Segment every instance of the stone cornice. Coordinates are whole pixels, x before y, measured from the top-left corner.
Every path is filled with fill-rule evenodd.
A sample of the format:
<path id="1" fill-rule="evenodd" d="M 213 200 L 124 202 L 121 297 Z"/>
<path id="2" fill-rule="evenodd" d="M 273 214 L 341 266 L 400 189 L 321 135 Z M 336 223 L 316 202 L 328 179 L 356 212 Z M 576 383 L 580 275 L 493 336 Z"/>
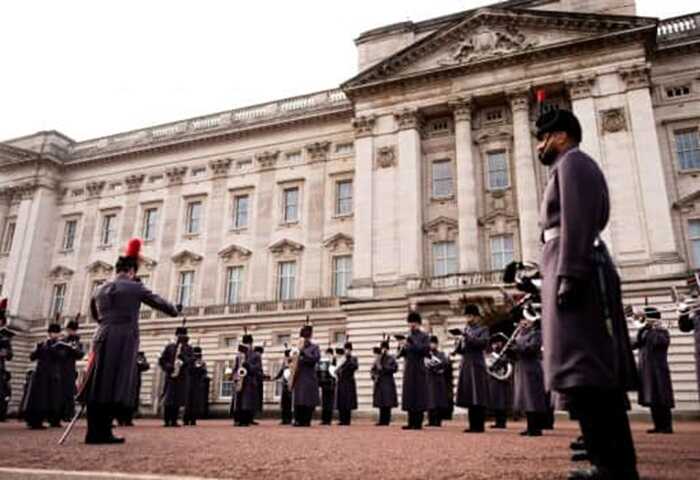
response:
<path id="1" fill-rule="evenodd" d="M 231 244 L 218 252 L 219 257 L 227 261 L 233 258 L 237 258 L 243 260 L 248 259 L 252 255 L 251 251 L 245 248 L 235 244 Z"/>
<path id="2" fill-rule="evenodd" d="M 285 238 L 274 243 L 267 248 L 272 253 L 276 255 L 282 254 L 286 252 L 292 254 L 298 254 L 302 252 L 305 246 L 291 240 Z"/>

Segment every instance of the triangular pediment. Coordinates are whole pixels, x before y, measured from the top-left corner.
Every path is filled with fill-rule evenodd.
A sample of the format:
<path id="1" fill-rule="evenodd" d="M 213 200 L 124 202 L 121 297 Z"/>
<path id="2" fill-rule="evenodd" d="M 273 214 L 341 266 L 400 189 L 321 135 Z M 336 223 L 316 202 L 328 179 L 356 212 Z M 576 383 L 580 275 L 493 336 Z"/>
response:
<path id="1" fill-rule="evenodd" d="M 324 247 L 328 248 L 334 251 L 342 247 L 352 250 L 354 242 L 352 237 L 343 233 L 337 233 L 326 239 L 323 243 Z"/>
<path id="2" fill-rule="evenodd" d="M 217 252 L 222 259 L 227 260 L 234 258 L 246 259 L 253 253 L 249 250 L 236 244 L 232 244 Z"/>
<path id="3" fill-rule="evenodd" d="M 96 260 L 88 265 L 86 268 L 89 273 L 94 274 L 108 274 L 113 270 L 113 266 L 105 262 L 100 260 Z"/>
<path id="4" fill-rule="evenodd" d="M 466 68 L 478 65 L 482 66 L 510 58 L 539 53 L 558 47 L 569 47 L 573 44 L 629 33 L 648 31 L 650 35 L 655 35 L 656 24 L 654 19 L 642 17 L 492 8 L 483 8 L 468 13 L 367 69 L 341 86 L 347 91 L 372 85 L 459 68 Z"/>
<path id="5" fill-rule="evenodd" d="M 700 201 L 700 189 L 693 192 L 684 196 L 674 203 L 673 207 L 677 209 L 681 209 L 685 208 L 694 207 L 696 202 Z"/>
<path id="6" fill-rule="evenodd" d="M 270 252 L 274 254 L 291 253 L 289 254 L 300 253 L 305 247 L 299 243 L 293 241 L 289 239 L 284 238 L 274 243 L 268 247 Z"/>
<path id="7" fill-rule="evenodd" d="M 57 265 L 49 271 L 49 277 L 56 279 L 66 278 L 70 277 L 74 274 L 73 270 L 65 266 L 61 265 Z"/>
<path id="8" fill-rule="evenodd" d="M 186 249 L 185 249 L 172 256 L 172 261 L 177 264 L 187 264 L 185 263 L 194 264 L 200 262 L 203 258 L 202 256 L 191 251 Z"/>

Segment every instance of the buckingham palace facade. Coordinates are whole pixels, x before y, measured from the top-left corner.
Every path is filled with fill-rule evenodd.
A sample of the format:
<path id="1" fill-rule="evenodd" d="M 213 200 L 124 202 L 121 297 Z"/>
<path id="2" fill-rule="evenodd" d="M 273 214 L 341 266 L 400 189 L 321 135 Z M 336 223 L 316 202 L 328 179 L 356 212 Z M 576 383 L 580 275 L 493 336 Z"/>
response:
<path id="1" fill-rule="evenodd" d="M 321 348 L 351 338 L 359 355 L 358 388 L 361 408 L 371 408 L 371 351 L 382 335 L 403 332 L 408 307 L 422 312 L 426 327 L 448 343 L 447 329 L 460 325 L 460 297 L 476 298 L 488 310 L 501 305 L 500 270 L 512 259 L 539 260 L 538 208 L 548 173 L 537 160 L 532 132 L 536 111 L 534 91 L 545 88 L 551 103 L 574 110 L 584 128 L 582 148 L 601 164 L 609 183 L 613 215 L 604 236 L 623 275 L 626 303 L 672 304 L 671 288 L 684 292 L 688 273 L 700 265 L 700 13 L 664 20 L 637 16 L 631 0 L 514 0 L 421 22 L 401 22 L 362 33 L 356 40 L 360 73 L 335 89 L 78 142 L 58 131 L 44 131 L 0 143 L 0 288 L 9 301 L 11 324 L 20 331 L 14 342 L 13 406 L 19 399 L 31 347 L 44 336 L 48 318 L 86 312 L 92 291 L 113 275 L 113 264 L 130 236 L 143 238 L 145 261 L 139 273 L 147 286 L 184 305 L 192 342 L 201 346 L 212 377 L 210 401 L 223 406 L 231 395 L 231 380 L 224 372 L 244 327 L 265 347 L 264 367 L 273 376 L 280 364 L 284 343 L 294 340 L 308 315 Z M 695 383 L 692 336 L 679 333 L 674 321 L 670 359 L 678 409 L 700 410 Z M 182 319 L 163 318 L 144 306 L 141 322 L 141 346 L 152 365 Z M 142 411 L 156 411 L 162 379 L 157 367 L 145 373 L 141 393 Z M 271 382 L 264 388 L 267 403 L 276 402 L 277 390 Z M 80 332 L 87 341 L 95 324 L 85 319 Z"/>

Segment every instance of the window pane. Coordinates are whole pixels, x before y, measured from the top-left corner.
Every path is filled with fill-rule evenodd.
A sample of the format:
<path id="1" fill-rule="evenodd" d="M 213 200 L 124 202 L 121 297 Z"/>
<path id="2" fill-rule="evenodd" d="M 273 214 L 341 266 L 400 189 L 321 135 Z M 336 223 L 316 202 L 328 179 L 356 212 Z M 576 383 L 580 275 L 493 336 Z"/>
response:
<path id="1" fill-rule="evenodd" d="M 296 221 L 298 216 L 298 188 L 292 188 L 284 190 L 284 220 L 288 222 Z"/>
<path id="2" fill-rule="evenodd" d="M 114 240 L 116 224 L 115 220 L 117 215 L 111 214 L 104 216 L 103 221 L 103 226 L 102 230 L 101 241 L 102 245 L 110 245 Z"/>
<path id="3" fill-rule="evenodd" d="M 243 228 L 247 226 L 248 220 L 248 195 L 242 196 L 237 196 L 234 201 L 234 228 Z"/>
<path id="4" fill-rule="evenodd" d="M 243 267 L 239 266 L 234 267 L 227 268 L 227 287 L 226 302 L 230 304 L 237 303 L 240 299 L 242 287 L 242 281 Z"/>
<path id="5" fill-rule="evenodd" d="M 333 263 L 333 292 L 335 296 L 346 296 L 348 287 L 349 288 L 352 277 L 352 256 L 339 256 L 334 258 Z"/>
<path id="6" fill-rule="evenodd" d="M 76 230 L 76 226 L 77 222 L 74 220 L 70 220 L 66 222 L 64 230 L 63 244 L 62 248 L 65 250 L 69 250 L 73 249 Z"/>
<path id="7" fill-rule="evenodd" d="M 676 150 L 681 169 L 696 169 L 700 168 L 700 130 L 690 130 L 692 131 L 675 132 L 676 146 Z"/>
<path id="8" fill-rule="evenodd" d="M 295 280 L 296 262 L 280 262 L 278 269 L 278 298 L 281 300 L 286 300 L 293 299 L 295 295 Z"/>
<path id="9" fill-rule="evenodd" d="M 437 197 L 444 196 L 448 196 L 452 194 L 452 173 L 450 163 L 449 161 L 438 161 L 432 163 L 433 173 L 433 196 Z"/>
<path id="10" fill-rule="evenodd" d="M 188 204 L 187 227 L 187 233 L 192 234 L 200 233 L 202 206 L 201 202 L 192 202 Z"/>
<path id="11" fill-rule="evenodd" d="M 491 237 L 491 268 L 494 270 L 499 270 L 504 269 L 506 265 L 512 261 L 514 256 L 513 239 L 513 235 L 502 235 L 498 236 Z"/>
<path id="12" fill-rule="evenodd" d="M 337 183 L 336 196 L 336 214 L 342 215 L 343 214 L 348 214 L 352 212 L 352 202 L 353 186 L 352 181 L 341 181 Z"/>
<path id="13" fill-rule="evenodd" d="M 66 289 L 66 284 L 58 284 L 54 286 L 50 316 L 53 317 L 57 314 L 61 313 L 63 307 Z"/>
<path id="14" fill-rule="evenodd" d="M 192 302 L 192 296 L 193 282 L 194 272 L 190 271 L 186 272 L 181 272 L 178 290 L 178 302 L 184 306 L 190 306 Z"/>
<path id="15" fill-rule="evenodd" d="M 689 221 L 689 235 L 691 239 L 700 239 L 700 220 L 693 220 Z"/>
<path id="16" fill-rule="evenodd" d="M 489 189 L 501 189 L 509 187 L 508 164 L 505 152 L 490 152 L 487 154 L 488 162 L 488 177 Z"/>
<path id="17" fill-rule="evenodd" d="M 440 276 L 453 274 L 457 272 L 458 267 L 456 246 L 454 242 L 437 242 L 433 244 L 433 276 Z"/>
<path id="18" fill-rule="evenodd" d="M 4 236 L 3 240 L 2 251 L 6 253 L 10 252 L 12 248 L 13 240 L 16 228 L 16 222 L 12 221 L 6 224 Z"/>

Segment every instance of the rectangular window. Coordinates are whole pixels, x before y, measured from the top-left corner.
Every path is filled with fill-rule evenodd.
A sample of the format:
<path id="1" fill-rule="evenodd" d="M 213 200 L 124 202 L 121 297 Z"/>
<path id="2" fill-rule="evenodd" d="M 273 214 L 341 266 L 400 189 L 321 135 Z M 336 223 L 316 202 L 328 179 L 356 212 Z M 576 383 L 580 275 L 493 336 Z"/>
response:
<path id="1" fill-rule="evenodd" d="M 488 186 L 489 190 L 498 190 L 507 188 L 509 185 L 509 178 L 508 163 L 506 153 L 502 151 L 497 152 L 490 152 L 487 154 L 488 164 Z"/>
<path id="2" fill-rule="evenodd" d="M 442 276 L 456 273 L 458 268 L 457 253 L 455 242 L 451 242 L 437 242 L 433 244 L 433 276 Z"/>
<path id="3" fill-rule="evenodd" d="M 107 214 L 103 216 L 101 233 L 100 244 L 104 246 L 111 245 L 114 241 L 116 237 L 116 214 Z"/>
<path id="4" fill-rule="evenodd" d="M 453 188 L 452 169 L 449 160 L 443 160 L 439 161 L 432 162 L 432 175 L 433 183 L 432 187 L 433 193 L 432 192 L 433 197 L 446 197 L 453 194 Z"/>
<path id="5" fill-rule="evenodd" d="M 335 150 L 337 154 L 341 155 L 345 155 L 352 154 L 353 152 L 353 143 L 343 143 L 341 144 L 337 144 Z"/>
<path id="6" fill-rule="evenodd" d="M 187 204 L 186 223 L 186 234 L 199 234 L 200 232 L 202 216 L 202 201 L 194 201 Z"/>
<path id="7" fill-rule="evenodd" d="M 332 338 L 335 345 L 344 345 L 344 344 L 347 340 L 347 336 L 346 332 L 342 331 L 335 331 L 337 332 L 333 332 Z"/>
<path id="8" fill-rule="evenodd" d="M 336 182 L 336 200 L 335 204 L 336 206 L 335 211 L 336 215 L 346 215 L 352 213 L 353 205 L 353 184 L 352 180 L 344 180 Z"/>
<path id="9" fill-rule="evenodd" d="M 676 150 L 679 162 L 679 166 L 681 170 L 700 169 L 700 130 L 696 129 L 688 130 L 675 132 L 675 136 Z"/>
<path id="10" fill-rule="evenodd" d="M 232 304 L 240 302 L 243 284 L 243 266 L 236 266 L 234 267 L 228 267 L 226 275 L 226 304 Z"/>
<path id="11" fill-rule="evenodd" d="M 148 241 L 155 240 L 158 217 L 158 208 L 147 208 L 144 212 L 143 222 L 142 229 L 142 234 L 143 240 Z"/>
<path id="12" fill-rule="evenodd" d="M 275 341 L 275 345 L 280 346 L 284 346 L 286 343 L 289 347 L 291 344 L 291 335 L 289 334 L 278 334 L 274 336 Z"/>
<path id="13" fill-rule="evenodd" d="M 494 270 L 502 270 L 514 259 L 514 250 L 513 235 L 499 235 L 497 236 L 491 237 L 490 244 L 491 242 L 491 268 Z"/>
<path id="14" fill-rule="evenodd" d="M 178 303 L 184 306 L 191 306 L 193 300 L 192 296 L 193 292 L 194 275 L 194 271 L 187 271 L 183 272 L 180 272 L 179 277 L 178 289 L 177 294 L 177 299 Z"/>
<path id="15" fill-rule="evenodd" d="M 299 193 L 299 187 L 294 187 L 285 189 L 283 193 L 283 209 L 284 207 L 283 215 L 284 221 L 288 223 L 298 221 Z"/>
<path id="16" fill-rule="evenodd" d="M 691 249 L 692 258 L 693 262 L 695 268 L 700 268 L 700 220 L 691 220 L 689 223 L 689 237 Z"/>
<path id="17" fill-rule="evenodd" d="M 352 278 L 352 257 L 348 255 L 346 256 L 336 256 L 333 260 L 333 292 L 334 296 L 341 297 L 347 296 L 347 290 L 350 285 Z"/>
<path id="18" fill-rule="evenodd" d="M 233 228 L 238 229 L 246 228 L 248 225 L 248 217 L 249 195 L 239 195 L 234 197 L 233 208 Z"/>
<path id="19" fill-rule="evenodd" d="M 53 288 L 50 313 L 49 317 L 52 318 L 61 313 L 64 305 L 66 290 L 66 286 L 65 282 L 60 284 L 55 284 Z"/>
<path id="20" fill-rule="evenodd" d="M 688 96 L 690 95 L 690 85 L 682 85 L 666 88 L 666 94 L 668 98 L 674 98 Z"/>
<path id="21" fill-rule="evenodd" d="M 297 152 L 291 152 L 286 154 L 286 160 L 290 162 L 298 162 L 302 160 L 302 155 L 300 151 L 295 151 Z"/>
<path id="22" fill-rule="evenodd" d="M 223 362 L 222 367 L 222 373 L 220 383 L 219 394 L 219 398 L 224 399 L 231 399 L 233 392 L 233 372 L 234 362 L 230 360 Z"/>
<path id="23" fill-rule="evenodd" d="M 16 228 L 16 222 L 13 218 L 13 220 L 8 220 L 6 223 L 3 236 L 2 247 L 2 253 L 10 253 L 13 243 L 14 236 Z"/>
<path id="24" fill-rule="evenodd" d="M 74 247 L 77 228 L 77 220 L 66 220 L 64 228 L 64 232 L 62 244 L 62 250 L 72 250 Z"/>
<path id="25" fill-rule="evenodd" d="M 277 298 L 280 300 L 289 300 L 295 298 L 296 262 L 290 261 L 292 262 L 280 262 L 278 265 L 278 283 Z"/>

